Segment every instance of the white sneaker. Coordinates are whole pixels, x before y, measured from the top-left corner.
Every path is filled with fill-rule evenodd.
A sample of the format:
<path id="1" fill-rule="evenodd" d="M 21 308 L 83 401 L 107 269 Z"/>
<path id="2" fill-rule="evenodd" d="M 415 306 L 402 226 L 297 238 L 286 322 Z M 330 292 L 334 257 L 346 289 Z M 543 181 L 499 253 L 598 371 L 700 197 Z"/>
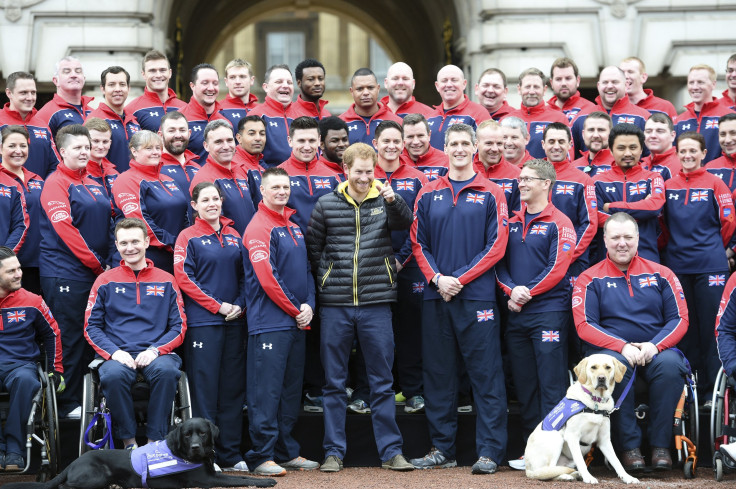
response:
<path id="1" fill-rule="evenodd" d="M 236 472 L 234 471 L 243 472 L 249 472 L 248 466 L 247 466 L 246 462 L 245 462 L 241 460 L 232 466 L 223 468 L 222 469 L 223 472 Z"/>
<path id="2" fill-rule="evenodd" d="M 81 419 L 81 406 L 77 406 L 64 417 L 64 419 L 68 419 L 77 420 Z"/>
<path id="3" fill-rule="evenodd" d="M 525 470 L 525 461 L 523 456 L 518 459 L 513 460 L 509 460 L 509 466 L 514 469 L 517 470 Z"/>

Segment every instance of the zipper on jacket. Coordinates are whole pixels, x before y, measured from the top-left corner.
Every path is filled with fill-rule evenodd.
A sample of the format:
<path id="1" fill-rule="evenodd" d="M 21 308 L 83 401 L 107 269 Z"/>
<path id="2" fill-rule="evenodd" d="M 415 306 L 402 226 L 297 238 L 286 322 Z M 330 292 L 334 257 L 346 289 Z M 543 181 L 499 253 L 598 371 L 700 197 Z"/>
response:
<path id="1" fill-rule="evenodd" d="M 390 284 L 393 286 L 394 283 L 393 276 L 390 264 L 389 258 L 385 256 L 385 263 L 387 270 Z"/>
<path id="2" fill-rule="evenodd" d="M 354 306 L 358 306 L 358 293 L 357 280 L 358 260 L 360 237 L 361 232 L 360 223 L 360 204 L 355 207 L 356 232 L 355 239 L 355 249 L 353 263 L 353 294 Z"/>
<path id="3" fill-rule="evenodd" d="M 331 272 L 334 262 L 331 262 L 327 270 L 323 276 L 321 285 L 323 288 L 328 277 Z"/>

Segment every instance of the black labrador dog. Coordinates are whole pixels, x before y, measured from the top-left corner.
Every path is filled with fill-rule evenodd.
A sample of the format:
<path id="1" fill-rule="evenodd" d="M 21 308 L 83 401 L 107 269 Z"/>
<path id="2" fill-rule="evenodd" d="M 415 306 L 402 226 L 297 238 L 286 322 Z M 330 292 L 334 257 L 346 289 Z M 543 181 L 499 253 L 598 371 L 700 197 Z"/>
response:
<path id="1" fill-rule="evenodd" d="M 46 483 L 13 483 L 4 485 L 3 489 L 56 489 L 60 487 L 67 489 L 100 489 L 115 485 L 124 489 L 147 487 L 154 489 L 178 489 L 184 487 L 209 488 L 216 487 L 273 487 L 276 483 L 273 479 L 248 477 L 231 476 L 216 472 L 214 468 L 214 442 L 219 432 L 218 428 L 212 423 L 202 418 L 193 418 L 184 422 L 168 434 L 165 441 L 173 455 L 193 464 L 201 464 L 201 466 L 182 472 L 153 477 L 149 475 L 144 486 L 141 476 L 133 468 L 130 450 L 96 450 L 87 452 L 77 459 L 55 478 Z"/>

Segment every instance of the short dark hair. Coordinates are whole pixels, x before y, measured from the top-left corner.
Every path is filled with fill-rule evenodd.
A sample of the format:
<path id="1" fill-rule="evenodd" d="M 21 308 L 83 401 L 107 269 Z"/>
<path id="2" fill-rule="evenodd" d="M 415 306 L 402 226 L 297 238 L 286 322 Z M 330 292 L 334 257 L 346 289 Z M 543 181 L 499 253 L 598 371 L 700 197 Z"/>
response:
<path id="1" fill-rule="evenodd" d="M 207 188 L 212 187 L 216 188 L 217 191 L 220 196 L 221 200 L 224 199 L 221 189 L 216 185 L 212 182 L 208 181 L 202 181 L 193 187 L 191 195 L 191 200 L 194 202 L 198 201 L 200 192 Z"/>
<path id="2" fill-rule="evenodd" d="M 350 86 L 351 85 L 352 86 L 355 78 L 361 76 L 373 76 L 376 81 L 376 83 L 378 82 L 377 78 L 375 74 L 371 69 L 366 67 L 362 67 L 355 71 L 351 78 Z"/>
<path id="3" fill-rule="evenodd" d="M 35 82 L 35 78 L 29 73 L 21 71 L 17 71 L 12 73 L 7 77 L 6 82 L 6 88 L 12 92 L 14 90 L 17 80 L 24 79 L 31 80 Z"/>
<path id="4" fill-rule="evenodd" d="M 288 172 L 284 168 L 278 167 L 271 167 L 265 170 L 264 171 L 261 176 L 261 181 L 262 183 L 266 181 L 266 179 L 272 176 L 286 176 L 288 179 L 289 175 Z"/>
<path id="5" fill-rule="evenodd" d="M 324 65 L 319 61 L 313 58 L 307 58 L 299 63 L 296 67 L 294 73 L 296 80 L 302 80 L 303 76 L 303 70 L 306 68 L 321 68 L 324 74 L 327 74 Z"/>
<path id="6" fill-rule="evenodd" d="M 312 117 L 308 116 L 302 116 L 293 120 L 289 128 L 289 137 L 293 137 L 295 130 L 301 130 L 316 129 L 319 134 L 319 126 L 317 120 Z"/>
<path id="7" fill-rule="evenodd" d="M 262 117 L 257 115 L 248 115 L 241 119 L 238 123 L 237 133 L 242 133 L 243 129 L 248 122 L 259 122 L 264 125 L 264 129 L 266 126 L 266 124 Z"/>
<path id="8" fill-rule="evenodd" d="M 379 123 L 374 132 L 374 138 L 377 140 L 382 132 L 389 129 L 395 129 L 399 131 L 403 140 L 403 129 L 401 125 L 395 121 L 391 120 L 384 120 Z"/>
<path id="9" fill-rule="evenodd" d="M 577 77 L 579 76 L 579 72 L 578 68 L 576 64 L 572 59 L 566 57 L 562 57 L 556 59 L 552 64 L 550 70 L 550 79 L 554 77 L 554 69 L 558 68 L 562 69 L 572 67 L 574 72 L 574 76 Z"/>
<path id="10" fill-rule="evenodd" d="M 264 80 L 263 78 L 264 83 L 269 83 L 270 81 L 270 77 L 273 71 L 278 69 L 282 69 L 288 71 L 291 76 L 291 71 L 288 65 L 284 64 L 275 64 L 277 65 L 273 65 L 267 69 L 264 75 Z"/>
<path id="11" fill-rule="evenodd" d="M 719 125 L 724 122 L 727 122 L 736 120 L 736 113 L 732 112 L 729 113 L 724 115 L 720 117 L 718 121 Z"/>
<path id="12" fill-rule="evenodd" d="M 521 86 L 524 78 L 528 76 L 537 76 L 541 78 L 542 84 L 546 86 L 548 82 L 543 72 L 537 68 L 532 67 L 523 71 L 519 76 L 518 85 Z"/>
<path id="13" fill-rule="evenodd" d="M 667 124 L 669 130 L 674 132 L 674 125 L 672 120 L 669 115 L 663 112 L 655 112 L 646 120 L 651 120 L 657 123 L 662 123 Z"/>
<path id="14" fill-rule="evenodd" d="M 416 113 L 414 114 L 408 114 L 404 117 L 403 122 L 403 127 L 409 125 L 414 126 L 412 125 L 423 124 L 427 130 L 428 135 L 430 132 L 430 128 L 428 122 L 422 114 Z"/>
<path id="15" fill-rule="evenodd" d="M 141 67 L 143 72 L 145 69 L 145 64 L 149 61 L 164 60 L 170 65 L 169 61 L 166 55 L 159 51 L 154 49 L 149 51 L 145 54 L 143 58 Z"/>
<path id="16" fill-rule="evenodd" d="M 63 127 L 57 132 L 55 140 L 58 147 L 61 148 L 65 148 L 72 136 L 85 136 L 89 140 L 91 145 L 91 138 L 89 132 L 87 128 L 80 124 L 71 124 Z"/>
<path id="17" fill-rule="evenodd" d="M 320 135 L 321 140 L 323 141 L 326 139 L 328 131 L 333 130 L 337 131 L 342 130 L 348 132 L 348 128 L 347 123 L 343 120 L 336 116 L 330 116 L 328 117 L 324 117 L 320 120 L 318 124 Z"/>
<path id="18" fill-rule="evenodd" d="M 0 132 L 0 136 L 1 140 L 0 142 L 0 146 L 5 142 L 6 138 L 13 134 L 19 134 L 23 136 L 27 142 L 31 139 L 28 131 L 26 127 L 21 125 L 8 125 L 3 128 Z"/>
<path id="19" fill-rule="evenodd" d="M 112 133 L 112 130 L 109 124 L 106 120 L 96 117 L 90 117 L 85 120 L 84 125 L 89 131 L 94 130 L 102 133 L 107 132 Z"/>
<path id="20" fill-rule="evenodd" d="M 623 123 L 614 125 L 609 134 L 608 142 L 608 146 L 612 149 L 616 138 L 619 136 L 628 135 L 633 135 L 637 136 L 641 147 L 643 150 L 645 147 L 645 137 L 643 131 L 637 126 L 633 124 Z"/>
<path id="21" fill-rule="evenodd" d="M 493 67 L 492 67 L 483 71 L 480 76 L 478 80 L 478 84 L 481 81 L 484 76 L 494 74 L 498 74 L 501 78 L 505 89 L 507 86 L 507 79 L 505 73 L 501 70 L 497 68 Z"/>
<path id="22" fill-rule="evenodd" d="M 161 117 L 160 122 L 159 128 L 163 127 L 164 123 L 170 120 L 176 120 L 183 119 L 188 124 L 186 117 L 183 113 L 177 110 L 173 110 L 168 112 Z"/>
<path id="23" fill-rule="evenodd" d="M 191 72 L 191 80 L 190 78 L 191 83 L 196 84 L 198 77 L 198 72 L 203 69 L 209 69 L 214 70 L 217 74 L 219 79 L 219 74 L 216 68 L 212 64 L 206 63 L 202 63 L 195 65 Z"/>
<path id="24" fill-rule="evenodd" d="M 585 123 L 589 120 L 603 120 L 607 121 L 609 126 L 609 130 L 613 128 L 613 123 L 610 115 L 605 112 L 601 111 L 595 111 L 588 114 L 582 126 L 585 127 Z"/>
<path id="25" fill-rule="evenodd" d="M 678 136 L 676 140 L 676 147 L 679 152 L 679 148 L 680 142 L 687 139 L 691 139 L 696 141 L 699 143 L 701 150 L 706 150 L 706 142 L 704 136 L 698 132 L 690 131 L 691 132 L 686 132 Z"/>
<path id="26" fill-rule="evenodd" d="M 609 223 L 616 222 L 622 223 L 629 222 L 633 223 L 635 229 L 637 234 L 639 234 L 639 229 L 637 221 L 629 213 L 623 212 L 617 212 L 607 218 L 606 222 L 604 223 L 603 230 L 605 236 Z"/>
<path id="27" fill-rule="evenodd" d="M 129 84 L 130 82 L 130 74 L 123 67 L 115 65 L 117 66 L 111 66 L 104 70 L 101 74 L 101 86 L 104 87 L 106 83 L 106 78 L 108 74 L 115 74 L 124 73 L 126 76 L 126 83 Z"/>
<path id="28" fill-rule="evenodd" d="M 569 126 L 563 123 L 558 122 L 549 123 L 545 128 L 543 132 L 543 140 L 545 140 L 549 130 L 561 130 L 565 132 L 569 141 L 573 141 L 572 140 L 571 132 Z"/>
<path id="29" fill-rule="evenodd" d="M 116 224 L 114 232 L 115 240 L 117 240 L 117 232 L 122 229 L 132 229 L 136 228 L 140 229 L 143 233 L 144 238 L 148 236 L 148 232 L 146 224 L 142 219 L 136 218 L 124 218 Z"/>
<path id="30" fill-rule="evenodd" d="M 17 256 L 14 251 L 10 248 L 6 246 L 0 246 L 0 268 L 2 268 L 2 262 L 7 259 L 10 258 Z"/>

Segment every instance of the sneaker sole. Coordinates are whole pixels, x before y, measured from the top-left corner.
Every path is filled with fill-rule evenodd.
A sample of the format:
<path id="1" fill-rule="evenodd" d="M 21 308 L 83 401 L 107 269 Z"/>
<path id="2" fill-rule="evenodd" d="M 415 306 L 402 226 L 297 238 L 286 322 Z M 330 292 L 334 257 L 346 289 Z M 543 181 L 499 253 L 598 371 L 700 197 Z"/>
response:
<path id="1" fill-rule="evenodd" d="M 430 466 L 420 466 L 414 465 L 412 466 L 416 469 L 422 470 L 433 469 L 437 469 L 450 468 L 457 467 L 457 462 L 455 461 L 449 461 L 442 464 Z"/>
<path id="2" fill-rule="evenodd" d="M 411 471 L 415 469 L 416 468 L 412 465 L 401 467 L 395 467 L 391 465 L 387 464 L 382 464 L 382 469 L 384 469 L 402 472 L 403 471 Z"/>
<path id="3" fill-rule="evenodd" d="M 291 467 L 281 465 L 287 471 L 310 471 L 315 470 L 319 468 L 319 465 L 310 468 L 300 467 Z"/>
<path id="4" fill-rule="evenodd" d="M 473 469 L 472 467 L 471 473 L 475 475 L 485 475 L 494 474 L 499 469 L 487 470 L 483 469 L 474 467 Z"/>
<path id="5" fill-rule="evenodd" d="M 424 406 L 420 408 L 411 408 L 407 406 L 404 409 L 405 413 L 411 414 L 419 412 L 424 411 Z"/>
<path id="6" fill-rule="evenodd" d="M 256 471 L 253 471 L 252 474 L 257 476 L 272 477 L 278 477 L 285 476 L 286 474 L 286 470 L 279 472 Z"/>
<path id="7" fill-rule="evenodd" d="M 372 412 L 369 410 L 357 410 L 349 409 L 347 410 L 351 413 L 358 414 L 369 414 Z"/>
<path id="8" fill-rule="evenodd" d="M 341 471 L 342 470 L 341 466 L 340 468 L 324 468 L 320 467 L 319 470 L 322 472 L 333 473 Z"/>
<path id="9" fill-rule="evenodd" d="M 323 408 L 319 407 L 309 406 L 304 406 L 303 409 L 306 412 L 321 413 L 323 412 Z"/>

